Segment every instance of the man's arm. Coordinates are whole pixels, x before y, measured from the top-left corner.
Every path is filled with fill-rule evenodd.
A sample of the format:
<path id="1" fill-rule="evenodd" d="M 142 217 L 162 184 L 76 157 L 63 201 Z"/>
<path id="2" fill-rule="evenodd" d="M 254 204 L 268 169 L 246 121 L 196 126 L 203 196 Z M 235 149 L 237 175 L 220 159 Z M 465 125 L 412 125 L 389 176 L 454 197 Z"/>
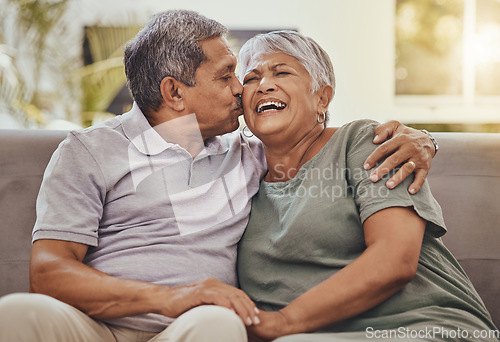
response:
<path id="1" fill-rule="evenodd" d="M 56 298 L 77 308 L 95 319 L 108 319 L 150 313 L 154 313 L 174 318 L 194 307 L 206 304 L 220 305 L 234 310 L 248 326 L 259 321 L 255 319 L 257 311 L 255 305 L 248 296 L 238 289 L 214 279 L 207 279 L 196 284 L 174 287 L 170 287 L 139 281 L 116 278 L 85 265 L 82 261 L 88 249 L 86 245 L 72 242 L 57 240 L 37 240 L 33 245 L 31 254 L 30 275 L 30 292 L 42 293 Z"/>
<path id="2" fill-rule="evenodd" d="M 433 142 L 428 135 L 420 131 L 406 126 L 396 121 L 391 121 L 381 125 L 376 130 L 373 143 L 379 144 L 383 143 L 365 160 L 364 169 L 370 169 L 379 161 L 385 157 L 388 157 L 371 174 L 370 179 L 375 183 L 391 170 L 400 165 L 400 170 L 386 182 L 387 187 L 392 189 L 401 183 L 405 178 L 414 173 L 414 180 L 407 190 L 412 194 L 418 192 L 424 183 L 431 166 L 432 159 L 435 155 L 437 151 Z"/>

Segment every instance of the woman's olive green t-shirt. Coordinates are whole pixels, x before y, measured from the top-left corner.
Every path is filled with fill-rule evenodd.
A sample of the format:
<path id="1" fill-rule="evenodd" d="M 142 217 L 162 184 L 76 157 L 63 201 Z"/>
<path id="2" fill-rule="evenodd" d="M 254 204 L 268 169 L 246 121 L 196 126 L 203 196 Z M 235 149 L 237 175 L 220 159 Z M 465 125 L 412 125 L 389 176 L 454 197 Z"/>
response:
<path id="1" fill-rule="evenodd" d="M 368 327 L 375 329 L 388 329 L 409 326 L 427 321 L 431 325 L 439 325 L 445 321 L 448 326 L 467 329 L 495 328 L 483 303 L 459 264 L 443 244 L 440 238 L 446 231 L 440 206 L 433 197 L 427 182 L 416 195 L 410 195 L 407 190 L 412 181 L 411 176 L 392 191 L 384 185 L 391 173 L 375 184 L 368 179 L 370 172 L 361 168 L 365 160 L 377 146 L 372 143 L 377 122 L 360 120 L 348 124 L 338 129 L 317 155 L 302 166 L 294 178 L 284 182 L 261 182 L 259 192 L 253 199 L 250 221 L 239 245 L 238 258 L 239 283 L 242 289 L 264 310 L 279 310 L 309 289 L 331 276 L 358 257 L 366 248 L 362 223 L 372 214 L 389 207 L 412 207 L 427 222 L 416 277 L 400 291 L 379 305 L 358 316 L 326 327 L 323 331 L 363 331 Z"/>

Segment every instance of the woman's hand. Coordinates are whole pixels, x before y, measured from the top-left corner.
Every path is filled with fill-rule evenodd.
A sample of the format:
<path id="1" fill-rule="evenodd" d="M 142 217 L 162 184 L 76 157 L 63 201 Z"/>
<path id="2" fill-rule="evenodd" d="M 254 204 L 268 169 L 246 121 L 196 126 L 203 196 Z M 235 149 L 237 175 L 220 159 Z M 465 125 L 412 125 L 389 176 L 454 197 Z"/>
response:
<path id="1" fill-rule="evenodd" d="M 435 147 L 429 136 L 418 130 L 406 126 L 396 121 L 391 121 L 377 127 L 375 134 L 376 134 L 373 142 L 377 144 L 383 143 L 366 159 L 364 169 L 370 169 L 379 161 L 383 158 L 387 157 L 384 162 L 377 167 L 371 174 L 370 179 L 375 182 L 379 180 L 391 170 L 400 165 L 400 170 L 390 179 L 386 183 L 387 187 L 391 189 L 398 185 L 411 174 L 414 173 L 414 180 L 407 190 L 412 194 L 418 192 L 424 183 L 431 166 L 432 159 L 436 153 Z"/>
<path id="2" fill-rule="evenodd" d="M 249 342 L 262 342 L 271 341 L 281 336 L 290 334 L 291 327 L 287 319 L 284 314 L 280 311 L 272 312 L 264 311 L 260 311 L 259 317 L 261 322 L 257 325 L 252 326 L 247 328 L 249 336 Z"/>

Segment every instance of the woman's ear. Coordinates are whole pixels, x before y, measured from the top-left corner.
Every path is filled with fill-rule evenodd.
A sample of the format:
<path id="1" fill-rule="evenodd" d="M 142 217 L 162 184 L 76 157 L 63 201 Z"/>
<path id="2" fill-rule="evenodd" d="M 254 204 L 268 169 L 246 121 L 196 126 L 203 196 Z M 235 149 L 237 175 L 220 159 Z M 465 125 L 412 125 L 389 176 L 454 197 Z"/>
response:
<path id="1" fill-rule="evenodd" d="M 179 81 L 172 77 L 169 76 L 164 78 L 161 82 L 160 87 L 161 94 L 165 105 L 178 112 L 183 111 L 185 107 L 183 96 L 184 92 L 183 91 L 183 83 Z"/>
<path id="2" fill-rule="evenodd" d="M 333 87 L 329 85 L 324 85 L 317 91 L 318 99 L 318 112 L 326 112 L 331 101 L 333 97 Z"/>

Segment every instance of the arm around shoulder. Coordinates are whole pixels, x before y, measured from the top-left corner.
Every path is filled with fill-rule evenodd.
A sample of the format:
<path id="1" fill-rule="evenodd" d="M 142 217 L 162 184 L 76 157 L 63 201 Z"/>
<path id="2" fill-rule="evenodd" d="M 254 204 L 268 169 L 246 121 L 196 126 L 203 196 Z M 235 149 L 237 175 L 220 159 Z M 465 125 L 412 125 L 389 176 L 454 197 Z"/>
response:
<path id="1" fill-rule="evenodd" d="M 422 186 L 430 169 L 432 160 L 438 149 L 437 141 L 425 130 L 420 131 L 406 126 L 396 121 L 391 121 L 376 128 L 375 135 L 373 142 L 381 145 L 365 160 L 364 165 L 365 169 L 370 169 L 379 161 L 386 157 L 386 159 L 372 172 L 371 179 L 375 182 L 379 181 L 383 176 L 396 167 L 402 166 L 399 171 L 386 182 L 387 187 L 391 189 L 397 186 L 405 179 L 412 174 L 414 174 L 414 180 L 407 190 L 412 194 L 418 192 Z"/>

